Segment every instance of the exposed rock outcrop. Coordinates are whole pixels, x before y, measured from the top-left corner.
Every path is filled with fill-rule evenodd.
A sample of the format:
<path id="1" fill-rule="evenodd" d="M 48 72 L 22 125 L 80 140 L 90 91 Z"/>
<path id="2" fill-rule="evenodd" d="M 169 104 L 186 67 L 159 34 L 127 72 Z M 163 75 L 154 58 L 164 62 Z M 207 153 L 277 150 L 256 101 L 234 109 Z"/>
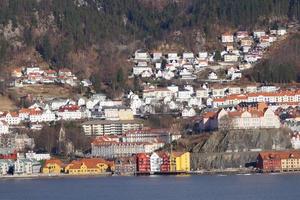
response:
<path id="1" fill-rule="evenodd" d="M 248 163 L 255 162 L 259 151 L 268 150 L 277 150 L 288 149 L 292 148 L 289 136 L 287 130 L 283 129 L 263 129 L 259 130 L 233 130 L 225 132 L 217 132 L 213 134 L 203 143 L 198 144 L 192 148 L 192 169 L 228 168 L 244 167 Z"/>

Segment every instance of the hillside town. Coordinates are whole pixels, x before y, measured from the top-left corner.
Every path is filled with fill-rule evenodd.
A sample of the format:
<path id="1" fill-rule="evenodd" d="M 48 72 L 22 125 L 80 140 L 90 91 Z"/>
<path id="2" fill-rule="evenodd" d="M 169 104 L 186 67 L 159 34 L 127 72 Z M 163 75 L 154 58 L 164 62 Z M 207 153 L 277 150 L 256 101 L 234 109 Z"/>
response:
<path id="1" fill-rule="evenodd" d="M 32 175 L 45 174 L 84 175 L 101 175 L 108 174 L 125 175 L 148 174 L 169 174 L 188 173 L 195 170 L 191 167 L 190 152 L 181 152 L 173 151 L 172 144 L 187 134 L 194 133 L 199 134 L 225 130 L 270 129 L 287 128 L 291 130 L 289 137 L 294 149 L 300 149 L 300 106 L 300 89 L 296 87 L 284 87 L 280 85 L 248 83 L 242 82 L 244 71 L 250 69 L 267 55 L 270 47 L 287 36 L 289 30 L 281 28 L 268 30 L 240 31 L 233 33 L 225 33 L 220 36 L 220 42 L 225 50 L 211 52 L 203 51 L 196 53 L 187 51 L 182 53 L 172 52 L 165 53 L 161 52 L 151 53 L 138 49 L 130 59 L 133 65 L 129 79 L 137 79 L 142 82 L 140 90 L 124 92 L 123 97 L 116 99 L 111 99 L 105 93 L 94 93 L 92 80 L 86 79 L 80 80 L 69 68 L 63 68 L 58 71 L 51 69 L 44 69 L 38 66 L 26 66 L 13 69 L 11 73 L 11 81 L 8 87 L 23 89 L 34 86 L 42 87 L 46 85 L 51 85 L 57 87 L 81 87 L 91 89 L 89 95 L 83 95 L 77 94 L 69 98 L 47 97 L 35 97 L 27 96 L 30 100 L 28 106 L 21 106 L 14 110 L 4 110 L 0 112 L 0 175 Z M 81 153 L 81 158 L 75 159 L 60 160 L 58 155 L 52 155 L 52 152 L 41 153 L 33 152 L 36 141 L 21 130 L 37 131 L 59 122 L 71 122 L 73 121 L 81 125 L 81 134 L 91 139 L 89 153 Z M 293 151 L 280 151 L 274 148 L 274 152 L 260 152 L 257 161 L 256 169 L 263 171 L 293 171 L 300 170 L 298 153 Z M 173 128 L 163 128 L 151 127 L 148 122 L 150 116 L 168 115 L 178 120 L 187 120 L 191 128 L 184 130 L 177 130 Z M 62 125 L 58 141 L 63 143 L 67 152 L 74 152 L 72 145 L 68 143 Z M 289 164 L 296 161 L 297 165 Z"/>

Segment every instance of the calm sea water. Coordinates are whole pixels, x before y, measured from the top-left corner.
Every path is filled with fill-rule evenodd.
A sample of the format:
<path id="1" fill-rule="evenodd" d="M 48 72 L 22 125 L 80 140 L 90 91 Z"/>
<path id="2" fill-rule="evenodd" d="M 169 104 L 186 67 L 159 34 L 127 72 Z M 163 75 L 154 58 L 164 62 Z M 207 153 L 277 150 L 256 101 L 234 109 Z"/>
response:
<path id="1" fill-rule="evenodd" d="M 300 199 L 300 175 L 233 175 L 229 176 L 185 176 L 181 177 L 169 176 L 139 177 L 109 177 L 87 178 L 64 178 L 19 180 L 0 180 L 0 200 L 62 200 L 95 200 L 175 200 L 247 200 L 296 200 Z"/>

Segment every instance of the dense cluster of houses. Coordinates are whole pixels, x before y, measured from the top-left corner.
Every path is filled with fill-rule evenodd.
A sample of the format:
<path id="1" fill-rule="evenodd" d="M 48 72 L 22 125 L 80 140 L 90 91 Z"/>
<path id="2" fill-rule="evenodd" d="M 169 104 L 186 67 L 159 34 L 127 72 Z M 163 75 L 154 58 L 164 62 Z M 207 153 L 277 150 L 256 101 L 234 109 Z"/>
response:
<path id="1" fill-rule="evenodd" d="M 18 110 L 14 111 L 10 111 L 0 112 L 0 134 L 6 134 L 10 132 L 10 128 L 28 121 L 31 125 L 32 129 L 39 128 L 41 127 L 35 125 L 45 122 L 49 122 L 61 120 L 73 120 L 94 119 L 98 119 L 110 121 L 127 121 L 134 120 L 133 113 L 131 109 L 123 105 L 122 106 L 122 101 L 114 101 L 107 99 L 105 95 L 101 94 L 94 94 L 89 98 L 81 97 L 76 100 L 68 99 L 59 99 L 41 100 L 34 103 L 27 108 L 22 108 Z"/>
<path id="2" fill-rule="evenodd" d="M 66 68 L 63 68 L 58 71 L 57 71 L 50 69 L 44 70 L 37 66 L 31 66 L 29 67 L 19 68 L 15 68 L 11 73 L 12 78 L 14 78 L 14 83 L 13 81 L 12 86 L 17 87 L 23 87 L 23 85 L 34 84 L 66 84 L 72 86 L 77 86 L 80 82 L 70 69 Z M 90 86 L 91 82 L 87 80 L 83 80 L 82 83 L 85 86 Z"/>
<path id="3" fill-rule="evenodd" d="M 210 53 L 206 51 L 202 51 L 197 54 L 190 52 L 183 52 L 181 55 L 175 52 L 172 52 L 164 54 L 161 52 L 155 52 L 151 54 L 142 50 L 137 50 L 134 55 L 133 62 L 134 60 L 133 73 L 134 76 L 139 76 L 143 78 L 173 80 L 171 79 L 189 80 L 193 80 L 197 79 L 197 74 L 204 69 L 210 69 L 211 72 L 206 79 L 213 81 L 220 79 L 214 70 L 218 69 L 227 69 L 227 80 L 234 80 L 242 77 L 242 70 L 249 68 L 255 63 L 262 59 L 264 53 L 271 44 L 288 32 L 285 28 L 279 28 L 275 30 L 264 31 L 262 30 L 256 30 L 251 33 L 247 31 L 239 31 L 235 33 L 223 33 L 220 39 L 224 47 L 224 50 L 220 52 L 217 51 Z"/>
<path id="4" fill-rule="evenodd" d="M 42 174 L 57 174 L 84 175 L 95 175 L 99 174 L 112 173 L 116 175 L 126 175 L 149 174 L 166 174 L 177 173 L 190 172 L 190 152 L 174 152 L 170 153 L 166 152 L 155 152 L 151 154 L 140 153 L 130 156 L 124 157 L 120 157 L 113 160 L 106 160 L 98 158 L 88 158 L 77 160 L 72 161 L 68 164 L 64 164 L 61 160 L 57 159 L 53 159 L 47 160 L 42 168 Z"/>
<path id="5" fill-rule="evenodd" d="M 154 152 L 150 154 L 140 153 L 125 157 L 119 157 L 115 159 L 105 160 L 101 158 L 85 158 L 79 159 L 66 163 L 58 159 L 51 158 L 49 154 L 38 154 L 33 152 L 29 152 L 24 155 L 22 155 L 15 153 L 4 156 L 3 157 L 0 151 L 0 176 L 15 175 L 15 176 L 26 175 L 40 175 L 38 174 L 53 175 L 65 174 L 70 175 L 106 175 L 110 174 L 123 175 L 149 174 L 158 173 L 162 173 L 162 174 L 190 172 L 190 152 L 174 152 L 170 153 L 166 152 Z"/>
<path id="6" fill-rule="evenodd" d="M 42 165 L 40 161 L 50 159 L 50 154 L 37 154 L 33 152 L 29 152 L 24 155 L 17 154 L 16 152 L 2 152 L 6 150 L 0 149 L 0 176 L 3 175 L 29 175 L 40 174 Z"/>
<path id="7" fill-rule="evenodd" d="M 165 87 L 160 87 L 150 86 L 144 89 L 141 97 L 131 91 L 128 96 L 130 107 L 135 115 L 143 115 L 159 113 L 176 113 L 184 117 L 191 117 L 196 116 L 197 113 L 204 108 L 223 108 L 235 106 L 241 103 L 251 103 L 260 102 L 271 103 L 282 106 L 291 105 L 295 105 L 300 102 L 300 92 L 296 89 L 283 90 L 273 85 L 263 85 L 259 86 L 251 84 L 242 86 L 243 85 L 229 85 L 225 84 L 221 85 L 219 84 L 215 85 L 215 84 L 210 85 L 205 83 L 199 89 L 192 85 L 177 86 L 173 85 Z"/>

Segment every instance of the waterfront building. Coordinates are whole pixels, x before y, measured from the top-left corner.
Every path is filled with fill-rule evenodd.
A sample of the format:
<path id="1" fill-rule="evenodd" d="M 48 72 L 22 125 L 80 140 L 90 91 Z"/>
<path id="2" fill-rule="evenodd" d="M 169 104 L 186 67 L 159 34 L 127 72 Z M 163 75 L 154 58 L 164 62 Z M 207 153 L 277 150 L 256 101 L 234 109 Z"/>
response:
<path id="1" fill-rule="evenodd" d="M 186 172 L 190 171 L 190 153 L 188 152 L 173 152 L 170 156 L 170 171 L 173 172 Z"/>
<path id="2" fill-rule="evenodd" d="M 290 171 L 299 171 L 300 169 L 300 151 L 290 150 L 292 151 L 267 151 L 259 153 L 257 160 L 256 167 L 262 171 L 265 172 L 269 172 Z"/>
<path id="3" fill-rule="evenodd" d="M 75 160 L 73 161 L 65 167 L 65 172 L 72 175 L 78 175 L 97 174 L 102 174 L 109 171 L 113 165 L 110 163 L 102 159 L 96 158 L 89 158 L 91 159 L 87 159 Z"/>
<path id="4" fill-rule="evenodd" d="M 134 156 L 130 156 L 132 157 L 125 157 L 117 158 L 115 161 L 115 174 L 118 175 L 134 175 L 136 172 L 136 157 Z"/>
<path id="5" fill-rule="evenodd" d="M 157 153 L 161 159 L 160 170 L 160 172 L 167 173 L 165 172 L 170 172 L 170 155 L 166 152 L 159 152 Z"/>
<path id="6" fill-rule="evenodd" d="M 136 155 L 137 163 L 137 171 L 141 173 L 150 173 L 150 158 L 149 154 L 144 153 L 140 153 Z"/>
<path id="7" fill-rule="evenodd" d="M 63 168 L 63 164 L 61 160 L 57 159 L 49 159 L 51 160 L 46 160 L 44 165 L 42 169 L 42 173 L 47 174 L 57 174 L 61 173 Z"/>
<path id="8" fill-rule="evenodd" d="M 151 154 L 150 159 L 150 171 L 153 172 L 160 172 L 160 168 L 162 163 L 162 159 L 158 154 L 154 152 L 154 153 Z"/>

